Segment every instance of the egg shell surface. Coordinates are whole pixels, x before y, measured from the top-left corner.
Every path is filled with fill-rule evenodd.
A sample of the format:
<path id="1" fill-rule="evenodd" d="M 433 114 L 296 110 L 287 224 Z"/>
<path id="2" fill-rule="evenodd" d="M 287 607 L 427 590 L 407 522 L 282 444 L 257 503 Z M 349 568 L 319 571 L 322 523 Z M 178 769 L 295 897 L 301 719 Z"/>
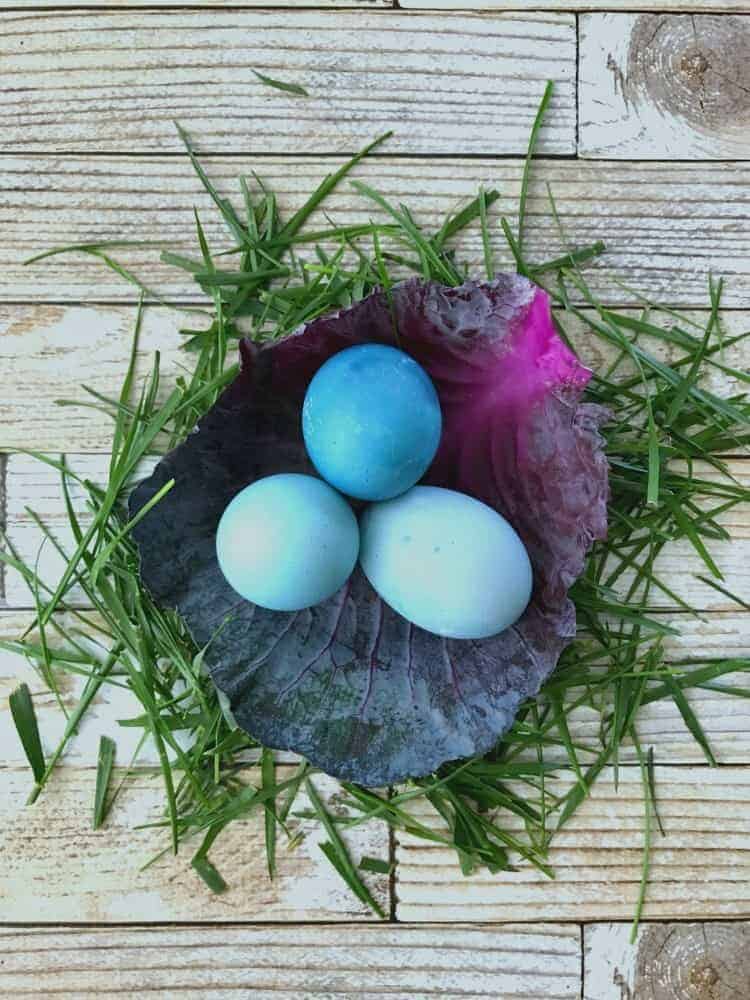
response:
<path id="1" fill-rule="evenodd" d="M 363 513 L 360 524 L 361 541 L 360 560 L 363 571 L 383 600 L 409 621 L 440 636 L 462 639 L 481 639 L 497 634 L 518 620 L 529 602 L 532 590 L 532 569 L 525 546 L 512 526 L 492 508 L 465 494 L 436 487 L 417 486 L 394 500 L 371 505 Z"/>
<path id="2" fill-rule="evenodd" d="M 406 491 L 422 478 L 435 456 L 441 438 L 442 420 L 440 405 L 433 383 L 422 367 L 404 352 L 383 344 L 366 344 L 346 349 L 333 356 L 318 370 L 308 387 L 303 407 L 303 434 L 309 456 L 320 475 L 342 493 L 359 499 L 376 501 L 392 498 Z"/>
<path id="3" fill-rule="evenodd" d="M 248 601 L 275 611 L 296 611 L 319 603 L 331 597 L 346 581 L 355 566 L 359 549 L 359 530 L 357 520 L 349 504 L 325 482 L 311 476 L 296 474 L 279 474 L 260 479 L 240 491 L 227 506 L 219 523 L 216 539 L 217 558 L 223 574 L 235 591 Z"/>

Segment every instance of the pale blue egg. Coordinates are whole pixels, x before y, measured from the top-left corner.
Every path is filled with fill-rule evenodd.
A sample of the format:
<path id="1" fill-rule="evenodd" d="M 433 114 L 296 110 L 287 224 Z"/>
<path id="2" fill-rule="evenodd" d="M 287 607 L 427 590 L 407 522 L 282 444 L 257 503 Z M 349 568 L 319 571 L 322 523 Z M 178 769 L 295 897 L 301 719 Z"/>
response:
<path id="1" fill-rule="evenodd" d="M 462 493 L 434 487 L 417 486 L 398 498 L 369 506 L 361 516 L 360 531 L 361 537 L 360 560 L 363 571 L 383 600 L 408 620 L 430 632 L 458 639 L 478 639 L 495 635 L 514 623 L 527 607 L 532 592 L 532 569 L 526 549 L 513 527 L 489 506 Z"/>
<path id="2" fill-rule="evenodd" d="M 421 479 L 434 458 L 440 441 L 442 422 L 440 406 L 434 386 L 423 368 L 407 354 L 392 347 L 378 344 L 367 344 L 347 349 L 335 355 L 320 368 L 309 385 L 303 407 L 303 434 L 309 456 L 321 476 L 343 493 L 364 500 L 385 500 L 403 493 Z"/>
<path id="3" fill-rule="evenodd" d="M 313 477 L 299 474 L 280 474 L 258 480 L 238 493 L 224 511 L 216 534 L 216 553 L 221 571 L 233 589 L 245 599 L 266 608 L 281 611 L 296 611 L 328 599 L 345 583 L 356 563 L 359 547 L 358 523 L 350 505 L 326 483 Z"/>

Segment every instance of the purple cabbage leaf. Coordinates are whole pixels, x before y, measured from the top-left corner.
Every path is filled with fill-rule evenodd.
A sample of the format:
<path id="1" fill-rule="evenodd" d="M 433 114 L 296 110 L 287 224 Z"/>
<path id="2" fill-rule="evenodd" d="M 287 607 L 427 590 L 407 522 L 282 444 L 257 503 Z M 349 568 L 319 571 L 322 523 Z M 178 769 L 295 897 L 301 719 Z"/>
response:
<path id="1" fill-rule="evenodd" d="M 143 581 L 159 605 L 179 611 L 199 646 L 208 645 L 204 660 L 239 724 L 265 746 L 294 750 L 334 776 L 374 787 L 430 773 L 445 762 L 488 752 L 512 723 L 523 700 L 537 693 L 575 632 L 575 610 L 567 592 L 581 572 L 591 543 L 606 536 L 607 466 L 599 429 L 608 411 L 579 400 L 590 376 L 554 331 L 547 294 L 523 277 L 503 274 L 491 282 L 448 287 L 415 279 L 372 295 L 344 311 L 315 320 L 293 335 L 260 348 L 243 341 L 240 373 L 183 444 L 167 455 L 131 496 L 131 512 L 139 510 L 171 477 L 176 485 L 135 528 Z M 394 329 L 401 347 L 425 367 L 436 385 L 443 412 L 444 430 L 439 451 L 425 481 L 465 492 L 489 504 L 511 522 L 526 544 L 534 570 L 533 600 L 519 621 L 501 634 L 481 641 L 443 639 L 413 626 L 382 602 L 358 568 L 338 594 L 318 606 L 295 613 L 271 612 L 239 599 L 222 577 L 215 554 L 215 532 L 222 512 L 235 493 L 257 478 L 284 471 L 313 473 L 302 441 L 300 411 L 306 388 L 316 371 L 333 353 L 362 342 L 394 343 Z"/>

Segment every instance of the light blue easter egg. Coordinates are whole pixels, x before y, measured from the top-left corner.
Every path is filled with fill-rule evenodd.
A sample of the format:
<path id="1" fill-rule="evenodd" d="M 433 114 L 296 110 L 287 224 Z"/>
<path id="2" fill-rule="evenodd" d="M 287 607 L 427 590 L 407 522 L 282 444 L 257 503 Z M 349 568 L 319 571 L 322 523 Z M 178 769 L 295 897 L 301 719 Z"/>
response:
<path id="1" fill-rule="evenodd" d="M 532 592 L 532 569 L 525 547 L 512 526 L 492 508 L 475 499 L 455 491 L 433 487 L 417 486 L 395 499 L 369 506 L 360 520 L 360 563 L 365 574 L 382 599 L 409 621 L 432 633 L 459 639 L 479 639 L 495 635 L 514 623 L 527 607 Z"/>
<path id="2" fill-rule="evenodd" d="M 367 344 L 347 349 L 335 355 L 320 368 L 309 385 L 303 407 L 303 434 L 309 456 L 321 476 L 342 493 L 364 500 L 384 500 L 397 496 L 412 487 L 425 473 L 434 458 L 440 441 L 442 422 L 440 406 L 434 386 L 423 368 L 407 354 L 392 347 L 376 344 Z"/>
<path id="3" fill-rule="evenodd" d="M 359 547 L 359 532 L 356 518 L 349 504 L 326 483 L 314 477 L 298 474 L 280 474 L 257 480 L 235 496 L 222 515 L 216 535 L 216 553 L 221 571 L 234 590 L 246 600 L 272 610 L 295 611 L 320 603 L 330 597 L 345 583 L 356 563 Z"/>

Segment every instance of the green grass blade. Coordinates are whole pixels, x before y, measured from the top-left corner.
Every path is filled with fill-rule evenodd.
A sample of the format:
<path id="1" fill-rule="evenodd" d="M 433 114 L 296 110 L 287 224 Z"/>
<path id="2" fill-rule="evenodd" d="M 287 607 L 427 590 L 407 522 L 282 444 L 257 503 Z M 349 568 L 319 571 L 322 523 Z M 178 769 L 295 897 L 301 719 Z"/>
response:
<path id="1" fill-rule="evenodd" d="M 522 178 L 519 201 L 518 218 L 518 230 L 517 243 L 519 258 L 523 260 L 523 241 L 526 216 L 526 209 L 532 161 L 537 143 L 540 130 L 553 94 L 554 84 L 550 79 L 547 83 L 531 129 Z"/>
<path id="2" fill-rule="evenodd" d="M 480 187 L 478 199 L 485 271 L 488 280 L 492 280 L 495 274 L 495 268 L 488 224 L 487 205 L 487 201 L 484 188 Z"/>
<path id="3" fill-rule="evenodd" d="M 310 96 L 307 90 L 302 86 L 298 84 L 284 82 L 273 78 L 253 69 L 252 72 L 260 82 L 267 86 L 281 91 L 299 96 L 308 97 Z"/>
<path id="4" fill-rule="evenodd" d="M 669 426 L 674 422 L 682 409 L 690 392 L 696 385 L 710 338 L 717 324 L 721 295 L 723 288 L 723 281 L 719 280 L 717 287 L 710 283 L 710 293 L 712 306 L 710 315 L 703 338 L 698 349 L 695 351 L 689 372 L 682 383 L 678 386 L 666 416 L 665 421 Z"/>
<path id="5" fill-rule="evenodd" d="M 93 814 L 93 829 L 98 829 L 104 821 L 108 809 L 107 794 L 114 764 L 116 752 L 116 745 L 114 741 L 103 734 L 100 739 L 99 748 Z"/>
<path id="6" fill-rule="evenodd" d="M 9 695 L 9 704 L 13 720 L 26 757 L 31 768 L 36 784 L 40 785 L 43 780 L 46 768 L 44 753 L 42 747 L 35 710 L 28 685 L 22 683 Z"/>
<path id="7" fill-rule="evenodd" d="M 378 874 L 390 875 L 393 869 L 393 865 L 388 861 L 363 855 L 358 866 L 360 870 Z"/>
<path id="8" fill-rule="evenodd" d="M 275 791 L 265 804 L 265 845 L 268 875 L 271 880 L 276 876 L 276 836 L 277 818 L 275 812 L 276 804 Z M 275 766 L 272 751 L 264 747 L 261 754 L 261 769 L 262 787 L 264 791 L 275 790 Z"/>
<path id="9" fill-rule="evenodd" d="M 654 755 L 654 748 L 650 745 L 647 755 L 647 771 L 650 796 L 655 818 L 656 818 L 659 830 L 662 837 L 666 836 L 665 830 L 663 826 L 658 807 L 658 803 L 656 791 Z"/>
<path id="10" fill-rule="evenodd" d="M 305 782 L 306 791 L 316 815 L 323 826 L 329 839 L 320 845 L 327 858 L 336 869 L 356 896 L 381 918 L 385 919 L 385 914 L 382 908 L 360 877 L 353 863 L 346 847 L 312 782 L 307 778 Z"/>
<path id="11" fill-rule="evenodd" d="M 191 865 L 211 891 L 216 894 L 220 894 L 226 891 L 228 887 L 224 879 L 208 857 L 208 852 L 219 834 L 225 825 L 218 822 L 208 830 L 200 847 L 191 860 Z"/>
<path id="12" fill-rule="evenodd" d="M 643 792 L 643 840 L 641 876 L 638 895 L 631 930 L 630 940 L 633 944 L 636 938 L 639 924 L 646 897 L 650 875 L 651 847 L 651 824 L 652 810 L 651 789 L 648 768 L 644 760 L 636 734 L 633 729 L 631 736 L 637 752 L 641 773 Z"/>
<path id="13" fill-rule="evenodd" d="M 664 684 L 670 692 L 687 728 L 702 750 L 711 766 L 716 766 L 717 763 L 708 739 L 681 687 L 669 672 L 664 672 Z"/>
<path id="14" fill-rule="evenodd" d="M 393 132 L 389 131 L 379 136 L 335 172 L 324 179 L 308 200 L 292 217 L 285 225 L 279 235 L 288 238 L 295 235 L 323 201 L 351 171 L 360 162 L 377 148 L 391 136 Z"/>

